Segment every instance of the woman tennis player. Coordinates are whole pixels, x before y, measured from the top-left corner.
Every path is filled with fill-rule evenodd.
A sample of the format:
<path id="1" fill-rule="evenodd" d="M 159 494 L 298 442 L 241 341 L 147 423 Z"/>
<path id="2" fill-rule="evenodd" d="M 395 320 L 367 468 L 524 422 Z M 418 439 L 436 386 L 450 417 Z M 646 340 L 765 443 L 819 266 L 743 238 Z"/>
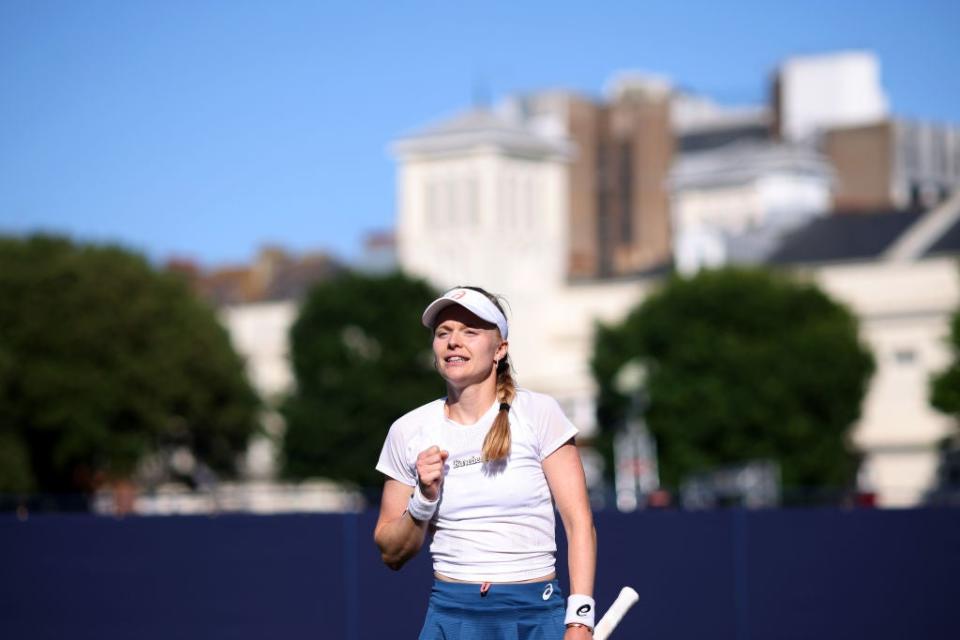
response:
<path id="1" fill-rule="evenodd" d="M 596 539 L 581 460 L 573 439 L 577 431 L 552 397 L 514 387 L 508 353 L 508 323 L 498 299 L 477 287 L 458 287 L 431 303 L 423 313 L 422 323 L 433 331 L 433 349 L 437 370 L 446 382 L 447 396 L 411 411 L 392 424 L 376 468 L 387 476 L 374 537 L 385 563 L 396 570 L 419 551 L 429 530 L 435 579 L 420 640 L 581 640 L 592 637 L 595 607 L 592 595 L 595 569 Z M 554 501 L 567 535 L 571 595 L 564 600 L 555 574 Z"/>

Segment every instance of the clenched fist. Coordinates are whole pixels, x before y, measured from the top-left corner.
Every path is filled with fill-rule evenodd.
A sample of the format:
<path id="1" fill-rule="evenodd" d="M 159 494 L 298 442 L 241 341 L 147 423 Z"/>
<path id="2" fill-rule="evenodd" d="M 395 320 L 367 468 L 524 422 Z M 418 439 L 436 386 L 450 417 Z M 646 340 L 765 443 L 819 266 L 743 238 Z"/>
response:
<path id="1" fill-rule="evenodd" d="M 421 492 L 427 500 L 434 501 L 438 499 L 443 479 L 443 472 L 444 464 L 449 455 L 448 451 L 442 450 L 437 446 L 432 446 L 418 454 L 416 465 L 417 473 Z"/>

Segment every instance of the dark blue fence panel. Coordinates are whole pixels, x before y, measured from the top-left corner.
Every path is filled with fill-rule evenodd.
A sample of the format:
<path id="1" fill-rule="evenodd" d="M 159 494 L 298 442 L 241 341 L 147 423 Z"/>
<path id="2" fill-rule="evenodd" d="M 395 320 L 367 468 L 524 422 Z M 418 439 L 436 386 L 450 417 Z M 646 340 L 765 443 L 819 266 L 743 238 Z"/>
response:
<path id="1" fill-rule="evenodd" d="M 604 611 L 624 585 L 633 586 L 641 599 L 623 623 L 615 638 L 710 638 L 729 637 L 735 623 L 735 595 L 731 587 L 734 580 L 734 563 L 729 512 L 680 513 L 666 512 L 626 515 L 602 513 L 595 516 L 598 539 L 598 561 L 595 596 L 600 611 Z M 560 555 L 558 565 L 565 570 L 565 556 Z M 710 631 L 708 636 L 703 635 L 705 629 Z"/>
<path id="2" fill-rule="evenodd" d="M 378 551 L 373 543 L 373 531 L 377 514 L 368 513 L 358 518 L 359 524 L 358 549 L 359 601 L 360 617 L 357 636 L 346 640 L 383 638 L 398 639 L 415 639 L 419 632 L 426 609 L 432 577 L 432 568 L 426 548 L 399 571 L 390 570 L 382 564 Z"/>
<path id="3" fill-rule="evenodd" d="M 39 516 L 20 521 L 8 515 L 0 519 L 0 638 L 144 639 L 188 638 L 252 640 L 263 638 L 415 638 L 424 614 L 432 575 L 426 552 L 398 573 L 384 567 L 372 542 L 375 513 L 353 515 L 241 516 L 108 519 L 90 516 Z M 614 639 L 679 639 L 905 638 L 952 639 L 960 636 L 954 612 L 960 591 L 960 510 L 862 511 L 819 510 L 746 512 L 733 510 L 695 513 L 668 511 L 631 514 L 601 513 L 595 517 L 600 541 L 596 595 L 602 611 L 625 583 L 636 588 L 642 599 L 615 634 Z M 559 568 L 565 586 L 565 551 L 561 546 Z"/>
<path id="4" fill-rule="evenodd" d="M 820 510 L 750 513 L 746 544 L 750 632 L 749 638 L 807 639 L 812 638 L 960 638 L 960 619 L 956 616 L 960 585 L 960 512 L 955 510 L 891 511 L 850 511 Z"/>
<path id="5" fill-rule="evenodd" d="M 33 517 L 24 523 L 7 518 L 0 527 L 0 546 L 3 556 L 0 583 L 0 616 L 4 638 L 123 638 L 128 639 L 309 637 L 328 629 L 332 638 L 344 637 L 346 604 L 343 589 L 342 516 L 329 516 L 128 518 L 121 520 L 84 516 Z"/>

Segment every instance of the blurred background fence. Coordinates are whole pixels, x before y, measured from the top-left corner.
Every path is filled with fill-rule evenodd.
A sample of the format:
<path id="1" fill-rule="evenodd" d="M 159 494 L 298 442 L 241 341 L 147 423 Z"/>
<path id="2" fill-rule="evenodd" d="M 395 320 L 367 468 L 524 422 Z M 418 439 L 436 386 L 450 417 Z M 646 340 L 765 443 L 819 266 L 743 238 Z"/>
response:
<path id="1" fill-rule="evenodd" d="M 2 516 L 0 524 L 3 571 L 0 575 L 0 613 L 6 638 L 208 638 L 415 638 L 424 614 L 431 579 L 428 555 L 424 552 L 399 573 L 385 569 L 372 542 L 374 511 L 349 514 L 188 516 L 169 518 L 116 518 L 79 515 Z M 695 512 L 647 511 L 625 514 L 607 510 L 596 515 L 600 543 L 596 597 L 603 610 L 624 584 L 635 586 L 641 598 L 616 633 L 616 638 L 715 639 L 805 638 L 944 639 L 957 637 L 956 576 L 960 574 L 960 509 L 876 510 L 731 510 Z"/>

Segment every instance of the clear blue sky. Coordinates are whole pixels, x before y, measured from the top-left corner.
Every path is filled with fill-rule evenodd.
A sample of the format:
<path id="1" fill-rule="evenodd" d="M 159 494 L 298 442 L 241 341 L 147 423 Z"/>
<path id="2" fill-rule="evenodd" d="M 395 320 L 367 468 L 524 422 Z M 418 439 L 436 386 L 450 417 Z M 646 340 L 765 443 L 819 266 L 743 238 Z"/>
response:
<path id="1" fill-rule="evenodd" d="M 870 48 L 880 56 L 884 84 L 896 115 L 960 123 L 960 2 L 821 1 L 785 2 L 486 2 L 384 2 L 143 0 L 87 1 L 0 0 L 0 234 L 53 230 L 85 240 L 117 241 L 160 261 L 172 256 L 191 257 L 208 266 L 248 261 L 262 243 L 278 243 L 294 251 L 327 250 L 347 259 L 356 256 L 365 231 L 392 227 L 394 214 L 394 166 L 386 148 L 393 137 L 469 106 L 476 78 L 482 78 L 494 100 L 514 91 L 561 87 L 599 94 L 606 80 L 617 70 L 636 69 L 669 75 L 677 84 L 731 104 L 758 103 L 765 99 L 770 71 L 787 55 Z"/>

